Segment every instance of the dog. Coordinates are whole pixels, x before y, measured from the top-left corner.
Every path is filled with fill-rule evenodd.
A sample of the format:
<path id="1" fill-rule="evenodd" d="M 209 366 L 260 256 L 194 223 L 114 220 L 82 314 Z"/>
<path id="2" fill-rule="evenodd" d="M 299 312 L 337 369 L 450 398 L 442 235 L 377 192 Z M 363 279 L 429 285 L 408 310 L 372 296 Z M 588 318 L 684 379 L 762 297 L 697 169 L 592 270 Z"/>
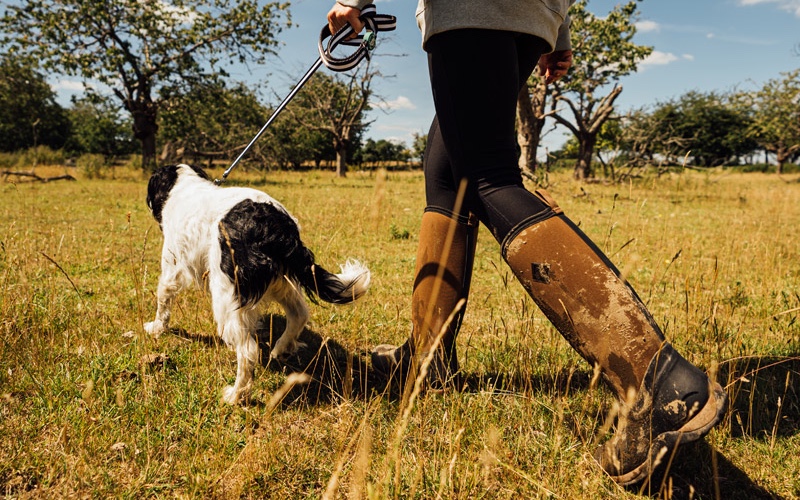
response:
<path id="1" fill-rule="evenodd" d="M 342 304 L 354 301 L 366 293 L 370 279 L 370 271 L 356 260 L 348 260 L 339 274 L 333 274 L 315 263 L 314 254 L 301 242 L 298 222 L 279 202 L 261 191 L 242 187 L 221 187 L 214 184 L 203 170 L 197 167 L 182 164 L 159 168 L 150 178 L 147 191 L 147 204 L 163 234 L 160 276 L 157 289 L 157 309 L 154 320 L 143 325 L 146 332 L 155 336 L 169 329 L 171 304 L 177 293 L 194 282 L 209 289 L 218 334 L 229 347 L 236 351 L 237 361 L 236 381 L 223 390 L 223 400 L 231 405 L 247 400 L 251 389 L 254 369 L 260 355 L 256 333 L 262 305 L 275 301 L 284 308 L 286 319 L 286 329 L 271 349 L 270 358 L 280 359 L 292 354 L 305 345 L 297 339 L 308 321 L 309 311 L 301 289 L 316 304 L 316 296 L 329 303 Z"/>

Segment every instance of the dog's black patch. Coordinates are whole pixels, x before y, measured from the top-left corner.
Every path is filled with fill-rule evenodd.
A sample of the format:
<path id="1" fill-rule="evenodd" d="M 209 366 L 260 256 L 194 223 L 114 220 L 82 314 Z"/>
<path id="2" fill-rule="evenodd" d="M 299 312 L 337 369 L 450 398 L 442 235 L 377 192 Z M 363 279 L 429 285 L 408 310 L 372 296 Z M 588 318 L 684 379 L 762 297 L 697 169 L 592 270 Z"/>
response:
<path id="1" fill-rule="evenodd" d="M 314 254 L 302 244 L 296 223 L 287 213 L 270 203 L 256 202 L 246 199 L 234 206 L 221 221 L 219 241 L 222 253 L 220 265 L 221 270 L 235 283 L 239 294 L 239 303 L 243 306 L 257 302 L 263 295 L 272 281 L 284 275 L 299 281 L 303 284 L 308 281 L 305 277 L 313 274 Z"/>
<path id="2" fill-rule="evenodd" d="M 178 179 L 179 169 L 182 165 L 168 165 L 160 168 L 153 173 L 148 183 L 147 200 L 147 204 L 151 211 L 155 219 L 161 227 L 162 221 L 162 212 L 170 193 Z M 206 180 L 210 180 L 209 176 L 199 167 L 189 166 L 198 176 Z"/>

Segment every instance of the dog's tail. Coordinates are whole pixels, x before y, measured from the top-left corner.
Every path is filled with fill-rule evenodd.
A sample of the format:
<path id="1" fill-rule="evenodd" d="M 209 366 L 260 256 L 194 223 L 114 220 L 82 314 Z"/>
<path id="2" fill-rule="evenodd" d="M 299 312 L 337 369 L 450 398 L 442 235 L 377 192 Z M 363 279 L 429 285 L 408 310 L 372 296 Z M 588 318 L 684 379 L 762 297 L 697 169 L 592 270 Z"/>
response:
<path id="1" fill-rule="evenodd" d="M 257 202 L 247 199 L 234 206 L 220 222 L 221 269 L 236 284 L 242 306 L 259 301 L 273 279 L 282 279 L 283 275 L 300 285 L 311 300 L 316 302 L 317 297 L 329 303 L 342 304 L 351 302 L 365 294 L 370 283 L 370 271 L 356 260 L 348 260 L 339 274 L 331 273 L 315 263 L 314 253 L 302 243 L 296 222 L 283 208 L 271 203 Z"/>
<path id="2" fill-rule="evenodd" d="M 311 265 L 303 266 L 303 272 L 296 276 L 301 285 L 311 297 L 316 296 L 326 302 L 337 304 L 344 304 L 352 302 L 365 294 L 369 286 L 370 280 L 370 271 L 359 262 L 349 258 L 341 268 L 341 273 L 335 274 L 330 272 L 318 265 L 313 263 L 313 255 L 309 250 L 305 249 L 311 257 L 312 261 Z"/>

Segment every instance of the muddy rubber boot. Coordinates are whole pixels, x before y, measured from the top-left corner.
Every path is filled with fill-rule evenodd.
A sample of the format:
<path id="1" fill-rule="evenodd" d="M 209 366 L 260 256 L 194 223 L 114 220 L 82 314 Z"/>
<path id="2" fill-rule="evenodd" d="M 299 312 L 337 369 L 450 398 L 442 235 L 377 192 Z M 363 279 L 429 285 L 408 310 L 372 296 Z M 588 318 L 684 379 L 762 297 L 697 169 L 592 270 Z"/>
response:
<path id="1" fill-rule="evenodd" d="M 624 406 L 617 423 L 617 431 L 611 439 L 595 451 L 595 459 L 612 478 L 621 485 L 632 485 L 647 479 L 658 466 L 669 462 L 672 452 L 678 445 L 696 441 L 709 432 L 718 422 L 726 410 L 727 396 L 719 384 L 712 383 L 704 373 L 679 355 L 670 344 L 666 344 L 651 361 L 642 384 L 631 405 Z"/>
<path id="2" fill-rule="evenodd" d="M 598 461 L 614 479 L 627 485 L 645 479 L 658 463 L 651 459 L 663 448 L 699 439 L 719 421 L 725 409 L 726 395 L 719 385 L 711 382 L 705 374 L 682 358 L 667 342 L 653 318 L 635 292 L 606 257 L 582 231 L 569 220 L 545 191 L 539 190 L 535 193 L 549 207 L 515 227 L 502 242 L 503 256 L 515 275 L 545 315 L 576 351 L 593 366 L 599 366 L 603 375 L 623 405 L 623 414 L 615 436 L 597 453 Z"/>
<path id="3" fill-rule="evenodd" d="M 441 338 L 428 369 L 426 381 L 430 389 L 439 389 L 449 386 L 458 386 L 459 370 L 455 340 L 463 317 L 469 290 L 477 240 L 478 222 L 476 218 L 454 218 L 435 211 L 426 211 L 422 218 L 416 262 L 415 280 L 412 295 L 412 332 L 410 338 L 400 347 L 386 344 L 375 347 L 371 355 L 372 367 L 378 371 L 405 381 L 410 374 L 416 375 L 419 365 L 431 351 L 437 337 L 442 332 Z"/>

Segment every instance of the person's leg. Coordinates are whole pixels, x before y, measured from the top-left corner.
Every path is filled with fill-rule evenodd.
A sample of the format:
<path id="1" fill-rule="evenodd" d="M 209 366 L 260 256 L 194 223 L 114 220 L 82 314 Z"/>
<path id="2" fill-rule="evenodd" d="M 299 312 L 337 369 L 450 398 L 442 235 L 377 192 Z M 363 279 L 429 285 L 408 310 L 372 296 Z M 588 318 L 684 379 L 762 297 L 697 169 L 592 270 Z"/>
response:
<path id="1" fill-rule="evenodd" d="M 409 339 L 399 347 L 388 344 L 378 345 L 372 352 L 372 366 L 387 375 L 394 375 L 402 382 L 410 372 L 413 380 L 416 376 L 419 363 L 431 352 L 438 336 L 439 343 L 428 369 L 427 383 L 438 389 L 450 385 L 456 385 L 459 368 L 455 341 L 466 307 L 477 240 L 478 222 L 459 198 L 458 188 L 452 176 L 451 166 L 439 134 L 438 122 L 435 117 L 429 132 L 423 160 L 426 188 L 426 206 L 421 222 L 411 303 L 411 316 L 412 330 Z"/>
<path id="2" fill-rule="evenodd" d="M 644 480 L 675 447 L 701 438 L 719 421 L 725 411 L 727 396 L 718 383 L 710 381 L 706 374 L 681 357 L 665 339 L 655 321 L 632 287 L 620 277 L 620 273 L 595 244 L 564 215 L 556 203 L 544 191 L 536 191 L 550 210 L 535 218 L 522 223 L 508 234 L 501 246 L 503 256 L 517 278 L 547 317 L 578 353 L 594 366 L 599 366 L 606 380 L 623 404 L 615 435 L 595 453 L 598 463 L 620 484 L 632 484 Z"/>
<path id="3" fill-rule="evenodd" d="M 682 358 L 668 343 L 643 303 L 599 249 L 574 225 L 546 195 L 538 196 L 524 189 L 516 163 L 514 116 L 517 88 L 508 80 L 522 80 L 518 43 L 527 39 L 504 33 L 466 30 L 437 35 L 429 41 L 429 60 L 434 98 L 441 134 L 456 179 L 468 178 L 468 205 L 502 244 L 503 256 L 522 284 L 554 325 L 586 360 L 600 368 L 619 398 L 628 404 L 615 436 L 597 453 L 601 465 L 618 481 L 625 484 L 642 480 L 649 474 L 663 451 L 701 437 L 723 416 L 727 397 L 718 384 L 710 382 L 705 374 Z"/>
<path id="4" fill-rule="evenodd" d="M 515 224 L 545 209 L 541 201 L 524 188 L 518 162 L 518 148 L 515 130 L 517 94 L 519 90 L 526 82 L 547 44 L 537 37 L 500 31 L 467 29 L 441 33 L 431 38 L 428 43 L 429 70 L 439 129 L 439 136 L 451 166 L 451 176 L 457 186 L 463 178 L 467 180 L 466 205 L 490 230 L 499 242 Z"/>
<path id="5" fill-rule="evenodd" d="M 450 154 L 445 145 L 437 114 L 430 129 L 423 160 L 426 194 L 426 206 L 421 225 L 412 298 L 412 333 L 410 339 L 399 348 L 392 345 L 381 345 L 375 348 L 372 357 L 373 366 L 380 371 L 406 374 L 413 360 L 420 361 L 431 351 L 438 335 L 442 337 L 429 369 L 428 382 L 439 387 L 453 381 L 458 369 L 455 341 L 464 313 L 468 293 L 478 229 L 476 216 L 494 228 L 493 218 L 503 215 L 503 210 L 493 210 L 491 216 L 485 212 L 478 190 L 479 183 L 471 181 L 459 198 L 462 179 L 466 179 L 461 167 L 456 168 Z M 479 155 L 492 181 L 482 183 L 490 185 L 492 195 L 498 192 L 497 185 L 510 185 L 516 193 L 505 197 L 513 207 L 521 207 L 525 216 L 530 204 L 539 202 L 522 187 L 522 180 L 516 165 L 517 149 L 514 131 L 517 92 L 526 82 L 546 44 L 541 39 L 511 33 L 470 30 L 466 32 L 451 32 L 440 36 L 447 39 L 437 51 L 445 60 L 466 65 L 470 75 L 461 85 L 471 89 L 484 89 L 479 103 L 468 97 L 469 111 L 465 117 L 455 115 L 445 106 L 445 119 L 449 121 L 466 119 L 479 122 L 481 126 Z M 430 69 L 434 95 L 448 95 L 447 80 L 433 76 L 441 72 L 434 61 Z M 476 36 L 481 54 L 474 53 Z M 461 45 L 464 39 L 471 41 L 470 46 Z M 502 174 L 500 181 L 494 179 L 496 173 Z M 499 159 L 502 168 L 494 168 Z M 452 50 L 456 53 L 451 57 L 446 53 Z M 524 201 L 514 201 L 521 195 Z M 472 62 L 470 53 L 478 60 Z M 468 67 L 477 62 L 477 68 Z M 464 96 L 454 96 L 455 101 Z"/>

